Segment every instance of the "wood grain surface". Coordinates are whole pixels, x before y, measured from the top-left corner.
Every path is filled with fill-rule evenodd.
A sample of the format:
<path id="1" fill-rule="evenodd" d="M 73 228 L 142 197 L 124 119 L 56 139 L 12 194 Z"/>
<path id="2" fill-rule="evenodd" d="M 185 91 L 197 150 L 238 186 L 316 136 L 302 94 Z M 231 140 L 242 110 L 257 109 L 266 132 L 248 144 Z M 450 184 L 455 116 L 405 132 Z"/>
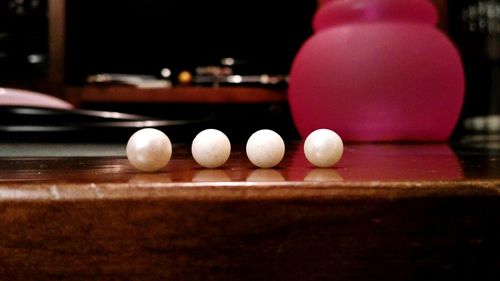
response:
<path id="1" fill-rule="evenodd" d="M 252 87 L 231 87 L 181 86 L 170 88 L 148 89 L 141 89 L 131 86 L 86 86 L 82 87 L 65 87 L 66 99 L 76 105 L 87 103 L 192 103 L 266 103 L 287 102 L 286 89 L 279 89 Z"/>
<path id="2" fill-rule="evenodd" d="M 92 157 L 80 156 L 85 147 L 79 146 L 73 155 L 61 157 L 14 155 L 0 159 L 0 280 L 500 280 L 500 152 L 493 150 L 458 150 L 445 144 L 405 145 L 347 144 L 342 161 L 332 169 L 316 169 L 306 162 L 300 144 L 288 144 L 285 159 L 276 169 L 256 169 L 248 162 L 241 146 L 236 146 L 228 163 L 220 169 L 203 169 L 195 164 L 186 146 L 174 146 L 173 159 L 165 169 L 155 173 L 143 173 L 133 169 L 123 155 Z"/>

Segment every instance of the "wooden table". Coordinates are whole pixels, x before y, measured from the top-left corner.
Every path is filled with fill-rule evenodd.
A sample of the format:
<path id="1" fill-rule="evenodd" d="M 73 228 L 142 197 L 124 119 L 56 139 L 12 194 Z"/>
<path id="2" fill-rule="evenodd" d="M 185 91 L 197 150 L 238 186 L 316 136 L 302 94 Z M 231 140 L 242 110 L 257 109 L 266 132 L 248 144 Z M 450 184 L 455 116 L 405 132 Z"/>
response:
<path id="1" fill-rule="evenodd" d="M 215 104 L 247 104 L 270 103 L 286 103 L 287 100 L 286 89 L 277 88 L 255 87 L 220 87 L 198 86 L 178 86 L 170 88 L 142 89 L 130 86 L 118 86 L 100 86 L 65 87 L 65 98 L 77 106 L 88 103 L 118 104 L 123 103 L 145 104 L 158 103 L 192 103 Z"/>
<path id="2" fill-rule="evenodd" d="M 0 280 L 500 280 L 500 150 L 496 148 L 457 148 L 444 144 L 347 144 L 343 159 L 336 167 L 329 169 L 312 168 L 305 160 L 300 143 L 290 143 L 283 163 L 274 169 L 255 169 L 248 161 L 240 145 L 236 145 L 228 163 L 221 169 L 201 169 L 192 159 L 186 146 L 175 146 L 172 160 L 164 170 L 156 173 L 142 173 L 132 168 L 124 156 L 124 145 L 63 144 L 0 144 Z"/>

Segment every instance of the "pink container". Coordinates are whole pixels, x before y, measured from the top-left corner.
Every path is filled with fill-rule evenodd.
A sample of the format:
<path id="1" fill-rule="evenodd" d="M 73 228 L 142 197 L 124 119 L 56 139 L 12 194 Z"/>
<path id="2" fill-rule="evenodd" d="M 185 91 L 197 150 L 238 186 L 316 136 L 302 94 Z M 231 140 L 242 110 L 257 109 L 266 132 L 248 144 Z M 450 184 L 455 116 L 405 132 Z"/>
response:
<path id="1" fill-rule="evenodd" d="M 464 97 L 464 73 L 459 54 L 448 38 L 436 28 L 437 14 L 433 5 L 425 0 L 332 0 L 320 8 L 313 20 L 314 35 L 306 41 L 295 57 L 291 71 L 288 98 L 296 127 L 304 138 L 315 129 L 326 128 L 334 130 L 346 141 L 443 141 L 448 139 L 458 120 Z"/>

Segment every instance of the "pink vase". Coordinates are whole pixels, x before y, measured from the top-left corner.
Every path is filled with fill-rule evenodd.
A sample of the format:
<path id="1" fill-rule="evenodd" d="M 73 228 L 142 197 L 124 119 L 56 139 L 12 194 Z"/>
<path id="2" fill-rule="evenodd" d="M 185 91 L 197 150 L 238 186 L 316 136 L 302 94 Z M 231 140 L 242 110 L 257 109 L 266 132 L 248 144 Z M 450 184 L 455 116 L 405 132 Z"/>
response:
<path id="1" fill-rule="evenodd" d="M 288 96 L 294 122 L 303 138 L 317 128 L 328 128 L 334 130 L 346 141 L 443 141 L 448 139 L 458 120 L 464 97 L 464 73 L 459 54 L 448 38 L 436 28 L 437 14 L 433 5 L 425 0 L 332 0 L 319 9 L 313 20 L 314 35 L 306 41 L 297 54 L 291 68 Z"/>

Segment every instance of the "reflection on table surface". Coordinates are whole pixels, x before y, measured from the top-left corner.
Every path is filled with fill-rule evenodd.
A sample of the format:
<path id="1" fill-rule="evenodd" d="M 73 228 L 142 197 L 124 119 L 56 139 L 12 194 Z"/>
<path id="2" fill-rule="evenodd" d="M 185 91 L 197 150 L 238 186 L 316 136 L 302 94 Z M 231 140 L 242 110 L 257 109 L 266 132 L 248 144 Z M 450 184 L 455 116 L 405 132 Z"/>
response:
<path id="1" fill-rule="evenodd" d="M 2 145 L 0 164 L 1 171 L 0 182 L 24 182 L 113 183 L 167 183 L 278 182 L 367 182 L 456 181 L 476 179 L 495 180 L 500 178 L 500 155 L 499 151 L 478 152 L 452 147 L 445 143 L 419 144 L 346 144 L 344 154 L 340 162 L 331 168 L 315 168 L 305 159 L 302 142 L 288 143 L 285 157 L 279 165 L 272 169 L 257 169 L 247 160 L 242 144 L 234 147 L 229 161 L 218 169 L 204 169 L 192 159 L 188 146 L 175 146 L 172 159 L 164 169 L 154 173 L 145 173 L 134 169 L 126 158 L 123 144 L 18 144 Z"/>

